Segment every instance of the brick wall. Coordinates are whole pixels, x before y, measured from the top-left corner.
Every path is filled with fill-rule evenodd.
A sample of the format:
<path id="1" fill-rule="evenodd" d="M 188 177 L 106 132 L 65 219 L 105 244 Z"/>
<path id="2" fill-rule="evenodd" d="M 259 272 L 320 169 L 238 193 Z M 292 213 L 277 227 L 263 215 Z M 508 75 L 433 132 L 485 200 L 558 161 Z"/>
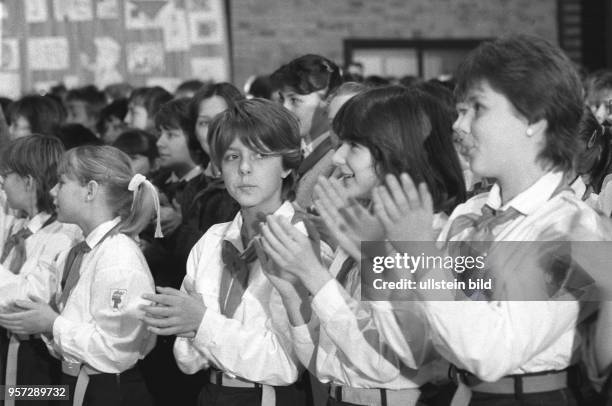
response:
<path id="1" fill-rule="evenodd" d="M 352 37 L 367 38 L 446 38 L 491 37 L 506 33 L 529 33 L 539 35 L 557 43 L 557 0 L 322 0 L 230 0 L 230 6 L 233 47 L 233 61 L 234 83 L 241 86 L 249 75 L 259 73 L 269 73 L 288 60 L 306 53 L 319 53 L 342 64 L 343 39 Z"/>

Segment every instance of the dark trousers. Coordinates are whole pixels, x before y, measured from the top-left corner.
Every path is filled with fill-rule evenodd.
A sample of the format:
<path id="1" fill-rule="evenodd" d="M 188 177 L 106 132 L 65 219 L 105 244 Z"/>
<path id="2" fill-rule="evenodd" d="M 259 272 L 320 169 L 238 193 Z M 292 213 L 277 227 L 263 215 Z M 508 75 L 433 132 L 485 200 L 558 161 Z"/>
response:
<path id="1" fill-rule="evenodd" d="M 4 328 L 0 327 L 0 384 L 4 385 L 5 379 L 6 363 L 6 359 L 8 348 L 8 333 Z M 0 406 L 4 405 L 4 401 L 0 399 Z"/>
<path id="2" fill-rule="evenodd" d="M 51 356 L 44 342 L 40 339 L 21 340 L 18 353 L 16 383 L 19 385 L 55 385 L 59 384 L 61 377 L 61 365 L 60 361 Z M 14 403 L 19 406 L 49 406 L 56 403 L 50 400 L 35 400 L 30 401 L 24 400 L 18 400 Z"/>
<path id="3" fill-rule="evenodd" d="M 91 375 L 86 391 L 83 406 L 153 406 L 152 399 L 146 386 L 139 368 L 135 367 L 121 374 L 103 374 Z M 62 373 L 61 384 L 69 386 L 70 400 L 59 402 L 59 405 L 66 406 L 72 405 L 77 378 Z"/>
<path id="4" fill-rule="evenodd" d="M 158 336 L 155 348 L 140 362 L 142 372 L 147 386 L 154 400 L 154 406 L 196 405 L 198 394 L 202 387 L 202 383 L 207 381 L 207 372 L 201 371 L 193 375 L 187 375 L 181 372 L 176 363 L 173 353 L 174 336 L 170 337 Z"/>
<path id="5" fill-rule="evenodd" d="M 327 401 L 327 406 L 362 406 L 351 403 L 335 400 L 334 398 L 330 397 L 329 397 Z"/>
<path id="6" fill-rule="evenodd" d="M 490 394 L 474 392 L 469 406 L 577 406 L 578 404 L 573 394 L 569 388 L 560 390 L 528 394 L 524 394 L 517 396 L 510 394 Z"/>
<path id="7" fill-rule="evenodd" d="M 261 406 L 262 392 L 261 388 L 243 388 L 225 387 L 211 383 L 207 383 L 203 388 L 199 395 L 197 405 L 200 406 Z M 276 401 L 276 406 L 309 406 L 309 397 L 307 393 L 310 389 L 303 386 L 294 384 L 289 386 L 275 387 Z"/>

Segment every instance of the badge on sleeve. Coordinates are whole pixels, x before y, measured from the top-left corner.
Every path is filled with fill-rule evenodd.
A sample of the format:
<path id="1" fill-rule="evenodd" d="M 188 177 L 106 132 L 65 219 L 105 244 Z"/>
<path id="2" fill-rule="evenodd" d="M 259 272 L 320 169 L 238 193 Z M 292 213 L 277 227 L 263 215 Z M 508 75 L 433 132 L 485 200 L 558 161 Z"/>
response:
<path id="1" fill-rule="evenodd" d="M 122 289 L 111 289 L 110 300 L 110 304 L 113 311 L 119 311 L 124 307 L 127 291 L 128 290 Z"/>

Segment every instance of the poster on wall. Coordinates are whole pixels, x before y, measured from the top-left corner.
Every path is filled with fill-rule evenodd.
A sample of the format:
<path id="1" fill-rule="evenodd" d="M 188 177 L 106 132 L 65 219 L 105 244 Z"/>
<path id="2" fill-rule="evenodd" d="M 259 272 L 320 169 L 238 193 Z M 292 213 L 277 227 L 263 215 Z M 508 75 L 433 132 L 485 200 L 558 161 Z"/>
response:
<path id="1" fill-rule="evenodd" d="M 92 73 L 94 77 L 94 81 L 98 86 L 103 87 L 115 83 L 121 83 L 124 79 L 119 70 L 119 65 L 121 58 L 121 46 L 113 37 L 99 37 L 94 39 L 95 51 L 95 57 L 91 59 L 87 53 L 81 53 L 81 66 Z"/>
<path id="2" fill-rule="evenodd" d="M 188 51 L 191 45 L 189 35 L 189 31 L 187 21 L 187 14 L 185 10 L 172 7 L 169 7 L 167 12 L 163 13 L 161 18 L 162 24 L 164 43 L 165 50 L 170 52 L 179 51 Z"/>
<path id="3" fill-rule="evenodd" d="M 119 0 L 98 0 L 96 3 L 96 14 L 97 18 L 102 19 L 117 19 L 119 16 L 119 6 L 117 2 Z"/>
<path id="4" fill-rule="evenodd" d="M 21 81 L 19 73 L 10 73 L 0 72 L 0 95 L 13 99 L 19 98 L 21 91 Z"/>
<path id="5" fill-rule="evenodd" d="M 28 40 L 28 62 L 31 70 L 64 70 L 68 68 L 69 64 L 69 52 L 68 39 L 65 37 L 41 37 L 39 38 L 33 38 Z"/>
<path id="6" fill-rule="evenodd" d="M 218 44 L 222 42 L 225 36 L 225 21 L 222 17 L 223 13 L 222 5 L 221 1 L 215 1 L 211 0 L 205 1 L 199 1 L 191 0 L 188 2 L 189 14 L 189 27 L 191 35 L 191 41 L 195 44 Z"/>
<path id="7" fill-rule="evenodd" d="M 127 62 L 128 72 L 132 74 L 141 74 L 139 75 L 159 73 L 164 70 L 164 57 L 163 44 L 160 42 L 142 42 L 140 43 L 132 43 L 127 45 Z"/>
<path id="8" fill-rule="evenodd" d="M 227 66 L 224 57 L 200 57 L 198 58 L 192 58 L 191 65 L 193 76 L 201 80 L 211 80 L 217 82 L 227 80 Z"/>
<path id="9" fill-rule="evenodd" d="M 19 40 L 14 38 L 12 39 L 6 38 L 1 41 L 2 47 L 0 57 L 0 70 L 5 71 L 11 71 L 18 70 L 20 66 L 19 51 Z"/>
<path id="10" fill-rule="evenodd" d="M 125 3 L 125 20 L 126 28 L 131 29 L 140 29 L 161 28 L 161 21 L 159 17 L 164 8 L 173 6 L 173 2 L 166 0 L 127 0 Z"/>
<path id="11" fill-rule="evenodd" d="M 47 21 L 48 16 L 47 1 L 45 0 L 24 0 L 25 12 L 25 19 L 27 23 L 38 23 Z"/>
<path id="12" fill-rule="evenodd" d="M 229 80 L 230 65 L 226 13 L 223 0 L 0 0 L 0 12 L 8 16 L 8 20 L 0 20 L 0 73 L 19 73 L 21 92 L 29 92 L 63 82 L 67 87 L 91 84 L 101 87 L 116 83 L 127 82 L 135 86 L 143 86 L 148 82 L 156 82 L 172 88 L 184 80 L 196 77 L 202 79 Z"/>
<path id="13" fill-rule="evenodd" d="M 59 21 L 91 21 L 93 18 L 93 8 L 91 0 L 53 0 L 55 19 Z"/>

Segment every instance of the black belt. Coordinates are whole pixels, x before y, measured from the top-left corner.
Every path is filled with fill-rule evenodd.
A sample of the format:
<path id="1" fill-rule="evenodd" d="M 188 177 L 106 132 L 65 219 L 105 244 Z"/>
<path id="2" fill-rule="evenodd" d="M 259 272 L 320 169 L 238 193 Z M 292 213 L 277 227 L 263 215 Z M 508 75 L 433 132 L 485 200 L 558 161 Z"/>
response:
<path id="1" fill-rule="evenodd" d="M 460 380 L 469 387 L 473 392 L 477 392 L 501 394 L 512 394 L 520 398 L 522 395 L 563 389 L 567 387 L 568 375 L 568 368 L 561 370 L 551 370 L 532 373 L 509 375 L 505 376 L 494 382 L 487 382 L 483 381 L 473 374 L 467 371 L 460 369 L 453 365 L 449 369 L 449 378 L 457 384 Z"/>

